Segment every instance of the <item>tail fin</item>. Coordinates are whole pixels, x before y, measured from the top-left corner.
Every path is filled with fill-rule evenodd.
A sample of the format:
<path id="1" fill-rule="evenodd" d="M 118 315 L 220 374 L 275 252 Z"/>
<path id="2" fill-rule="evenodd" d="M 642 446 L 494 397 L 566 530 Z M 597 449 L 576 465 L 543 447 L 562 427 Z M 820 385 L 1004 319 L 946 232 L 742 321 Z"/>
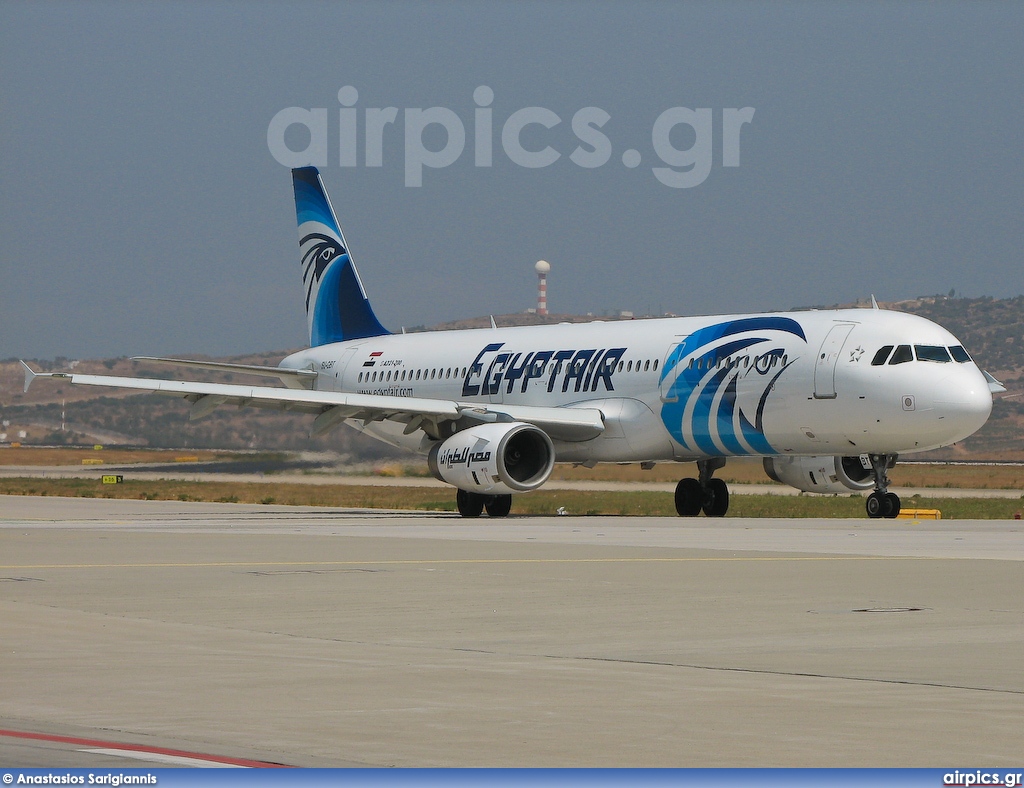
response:
<path id="1" fill-rule="evenodd" d="M 318 170 L 314 167 L 292 169 L 298 228 L 310 347 L 347 340 L 390 334 L 379 322 L 370 305 L 348 251 L 341 229 L 322 183 Z"/>

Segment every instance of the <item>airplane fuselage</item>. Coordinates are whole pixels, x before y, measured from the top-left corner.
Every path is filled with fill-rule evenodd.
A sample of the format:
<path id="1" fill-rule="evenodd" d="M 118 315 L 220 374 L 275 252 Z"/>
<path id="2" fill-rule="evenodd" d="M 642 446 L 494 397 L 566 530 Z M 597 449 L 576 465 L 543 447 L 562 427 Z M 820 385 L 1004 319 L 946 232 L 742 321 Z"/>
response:
<path id="1" fill-rule="evenodd" d="M 599 408 L 606 423 L 603 434 L 585 441 L 553 440 L 558 462 L 686 460 L 723 456 L 850 455 L 923 451 L 956 442 L 976 431 L 990 415 L 991 396 L 986 379 L 950 332 L 921 317 L 882 310 L 855 309 L 765 314 L 633 320 L 390 335 L 318 346 L 287 357 L 281 367 L 314 369 L 317 389 L 353 393 L 452 400 L 464 403 Z M 352 424 L 381 440 L 425 452 L 422 436 L 403 434 L 402 425 L 381 420 Z M 892 355 L 902 346 L 912 349 L 908 361 L 876 357 L 887 346 Z"/>

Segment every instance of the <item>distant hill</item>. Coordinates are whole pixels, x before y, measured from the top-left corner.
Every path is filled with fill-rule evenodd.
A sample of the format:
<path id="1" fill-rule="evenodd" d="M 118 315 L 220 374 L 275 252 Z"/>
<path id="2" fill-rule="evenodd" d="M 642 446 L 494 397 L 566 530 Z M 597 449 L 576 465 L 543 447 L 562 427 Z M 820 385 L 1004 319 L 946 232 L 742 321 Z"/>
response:
<path id="1" fill-rule="evenodd" d="M 188 405 L 182 400 L 156 395 L 75 387 L 57 382 L 38 382 L 27 395 L 23 391 L 23 374 L 16 358 L 0 362 L 0 419 L 8 423 L 0 428 L 0 444 L 18 440 L 22 431 L 24 444 L 91 443 L 134 445 L 168 448 L 208 448 L 280 450 L 332 450 L 359 462 L 407 455 L 342 427 L 316 439 L 307 437 L 311 419 L 303 415 L 224 407 L 198 422 L 188 421 Z M 985 459 L 1024 460 L 1024 296 L 1007 299 L 930 296 L 881 306 L 920 315 L 947 327 L 961 340 L 980 365 L 1001 380 L 1009 390 L 997 396 L 991 420 L 981 431 L 961 444 L 916 457 L 939 459 Z M 243 381 L 243 376 L 219 373 L 204 373 L 133 363 L 126 358 L 75 361 L 61 358 L 53 360 L 30 360 L 42 372 L 72 369 L 81 373 L 200 379 L 226 383 Z M 571 315 L 514 314 L 493 317 L 498 326 L 546 324 L 620 318 Z M 216 359 L 237 363 L 275 365 L 289 350 Z M 491 318 L 485 316 L 437 326 L 430 330 L 489 327 Z"/>

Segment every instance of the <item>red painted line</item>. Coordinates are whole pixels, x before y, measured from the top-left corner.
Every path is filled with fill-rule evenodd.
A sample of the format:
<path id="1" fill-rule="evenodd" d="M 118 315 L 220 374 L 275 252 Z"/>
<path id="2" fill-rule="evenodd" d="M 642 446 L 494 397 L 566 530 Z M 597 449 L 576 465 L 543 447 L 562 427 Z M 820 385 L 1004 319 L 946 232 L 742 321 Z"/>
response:
<path id="1" fill-rule="evenodd" d="M 0 737 L 16 738 L 69 744 L 76 746 L 119 749 L 129 751 L 196 759 L 248 768 L 290 768 L 283 764 L 257 761 L 164 748 L 108 741 L 87 739 L 30 732 L 17 731 L 0 729 Z"/>

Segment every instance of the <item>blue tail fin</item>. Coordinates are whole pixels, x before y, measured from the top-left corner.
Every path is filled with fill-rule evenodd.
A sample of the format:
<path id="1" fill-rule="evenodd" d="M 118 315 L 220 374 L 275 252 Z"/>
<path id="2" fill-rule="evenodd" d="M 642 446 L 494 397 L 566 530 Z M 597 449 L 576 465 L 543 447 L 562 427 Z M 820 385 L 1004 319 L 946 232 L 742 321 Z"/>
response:
<path id="1" fill-rule="evenodd" d="M 292 170 L 310 347 L 347 340 L 386 335 L 390 333 L 378 321 L 366 296 L 351 258 L 338 221 L 323 186 L 318 170 L 314 167 L 305 167 Z"/>

